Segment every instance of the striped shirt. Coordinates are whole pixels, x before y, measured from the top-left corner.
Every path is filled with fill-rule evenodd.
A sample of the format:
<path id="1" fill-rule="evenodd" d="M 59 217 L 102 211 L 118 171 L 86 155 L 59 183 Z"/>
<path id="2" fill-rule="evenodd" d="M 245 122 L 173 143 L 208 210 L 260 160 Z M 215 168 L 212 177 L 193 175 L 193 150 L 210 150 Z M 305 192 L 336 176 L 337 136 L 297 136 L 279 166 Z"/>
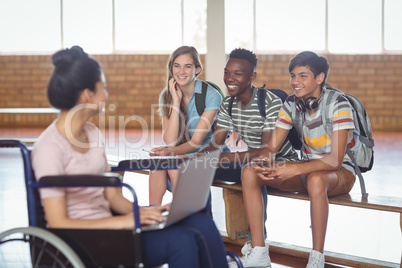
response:
<path id="1" fill-rule="evenodd" d="M 254 88 L 252 97 L 249 103 L 242 108 L 239 101 L 234 97 L 231 114 L 233 114 L 231 118 L 228 112 L 228 107 L 231 96 L 225 97 L 220 108 L 217 126 L 231 131 L 235 130 L 240 139 L 244 141 L 248 148 L 248 150 L 254 149 L 262 147 L 261 142 L 263 132 L 274 130 L 279 110 L 281 109 L 282 103 L 281 99 L 274 94 L 267 91 L 265 102 L 266 117 L 264 120 L 260 115 L 258 107 L 258 98 L 257 93 L 258 89 Z M 290 142 L 286 140 L 277 153 L 277 158 L 289 160 L 297 160 L 297 155 Z"/>
<path id="2" fill-rule="evenodd" d="M 345 97 L 337 93 L 327 108 L 323 103 L 327 103 L 325 96 L 322 101 L 321 101 L 315 114 L 311 117 L 308 112 L 301 114 L 299 112 L 295 112 L 295 95 L 289 96 L 279 113 L 277 123 L 277 127 L 285 129 L 290 129 L 294 124 L 295 119 L 294 116 L 298 116 L 303 123 L 302 128 L 305 144 L 303 155 L 309 159 L 320 159 L 322 156 L 331 152 L 332 131 L 348 129 L 348 145 L 354 144 L 353 135 L 354 124 L 352 111 L 350 104 Z M 354 170 L 353 165 L 349 157 L 345 154 L 342 166 L 349 170 L 354 174 Z M 325 116 L 332 118 L 328 121 L 331 125 L 327 126 L 327 120 L 322 118 Z M 330 129 L 329 131 L 326 131 L 326 127 Z"/>

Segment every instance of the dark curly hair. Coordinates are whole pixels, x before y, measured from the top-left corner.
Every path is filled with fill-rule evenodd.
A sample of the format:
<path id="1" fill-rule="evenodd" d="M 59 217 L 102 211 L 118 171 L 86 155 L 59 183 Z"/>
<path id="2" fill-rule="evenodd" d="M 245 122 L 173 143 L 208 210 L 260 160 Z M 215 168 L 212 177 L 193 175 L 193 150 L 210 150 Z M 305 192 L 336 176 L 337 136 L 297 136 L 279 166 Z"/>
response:
<path id="1" fill-rule="evenodd" d="M 236 48 L 238 49 L 235 49 L 229 54 L 229 58 L 235 58 L 247 60 L 250 63 L 253 73 L 256 69 L 258 60 L 256 56 L 252 51 L 246 49 L 240 48 Z"/>

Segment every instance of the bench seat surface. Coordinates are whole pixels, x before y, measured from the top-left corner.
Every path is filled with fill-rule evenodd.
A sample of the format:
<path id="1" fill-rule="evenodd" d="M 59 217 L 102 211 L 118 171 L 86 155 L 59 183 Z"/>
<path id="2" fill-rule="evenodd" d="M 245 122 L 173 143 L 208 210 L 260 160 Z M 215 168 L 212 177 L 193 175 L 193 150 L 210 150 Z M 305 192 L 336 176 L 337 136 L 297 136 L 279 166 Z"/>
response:
<path id="1" fill-rule="evenodd" d="M 402 212 L 402 198 L 398 197 L 388 196 L 383 196 L 369 195 L 367 199 L 362 197 L 360 193 L 352 193 L 329 198 L 329 202 L 333 204 L 371 209 L 394 212 Z M 291 198 L 303 200 L 309 200 L 308 194 L 302 193 L 286 192 L 271 188 L 268 187 L 268 194 L 275 196 Z M 240 183 L 235 183 L 219 181 L 215 181 L 212 186 L 214 186 L 236 191 L 242 191 L 242 187 Z"/>

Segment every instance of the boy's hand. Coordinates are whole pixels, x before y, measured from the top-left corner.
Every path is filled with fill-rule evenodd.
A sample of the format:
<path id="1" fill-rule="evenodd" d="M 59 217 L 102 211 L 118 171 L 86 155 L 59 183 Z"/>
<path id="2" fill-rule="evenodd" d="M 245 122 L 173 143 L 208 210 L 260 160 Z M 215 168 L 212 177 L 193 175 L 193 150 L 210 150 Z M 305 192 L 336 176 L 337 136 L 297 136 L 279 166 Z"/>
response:
<path id="1" fill-rule="evenodd" d="M 298 175 L 300 175 L 299 170 L 300 165 L 297 163 L 282 162 L 277 162 L 276 166 L 271 168 L 257 167 L 255 169 L 258 177 L 259 177 L 263 180 L 274 180 L 283 181 L 294 177 Z"/>

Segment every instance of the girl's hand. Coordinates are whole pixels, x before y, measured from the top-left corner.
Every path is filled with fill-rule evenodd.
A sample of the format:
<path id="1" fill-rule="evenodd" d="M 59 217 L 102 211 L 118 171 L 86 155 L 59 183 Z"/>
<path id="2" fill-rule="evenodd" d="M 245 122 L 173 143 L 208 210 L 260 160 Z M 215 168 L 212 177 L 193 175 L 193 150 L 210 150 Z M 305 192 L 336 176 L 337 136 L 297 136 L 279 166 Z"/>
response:
<path id="1" fill-rule="evenodd" d="M 162 212 L 168 211 L 166 206 L 156 206 L 154 207 L 140 207 L 140 223 L 143 225 L 150 225 L 159 222 L 159 223 L 165 221 L 167 217 L 162 216 Z"/>
<path id="2" fill-rule="evenodd" d="M 175 105 L 180 105 L 180 104 L 183 94 L 180 88 L 180 87 L 174 79 L 175 78 L 171 78 L 169 81 L 169 90 L 172 96 L 174 106 Z"/>
<path id="3" fill-rule="evenodd" d="M 165 147 L 161 146 L 163 147 L 159 147 L 151 149 L 151 151 L 154 153 L 150 156 L 173 156 L 174 154 L 171 150 L 171 148 L 169 147 Z"/>

